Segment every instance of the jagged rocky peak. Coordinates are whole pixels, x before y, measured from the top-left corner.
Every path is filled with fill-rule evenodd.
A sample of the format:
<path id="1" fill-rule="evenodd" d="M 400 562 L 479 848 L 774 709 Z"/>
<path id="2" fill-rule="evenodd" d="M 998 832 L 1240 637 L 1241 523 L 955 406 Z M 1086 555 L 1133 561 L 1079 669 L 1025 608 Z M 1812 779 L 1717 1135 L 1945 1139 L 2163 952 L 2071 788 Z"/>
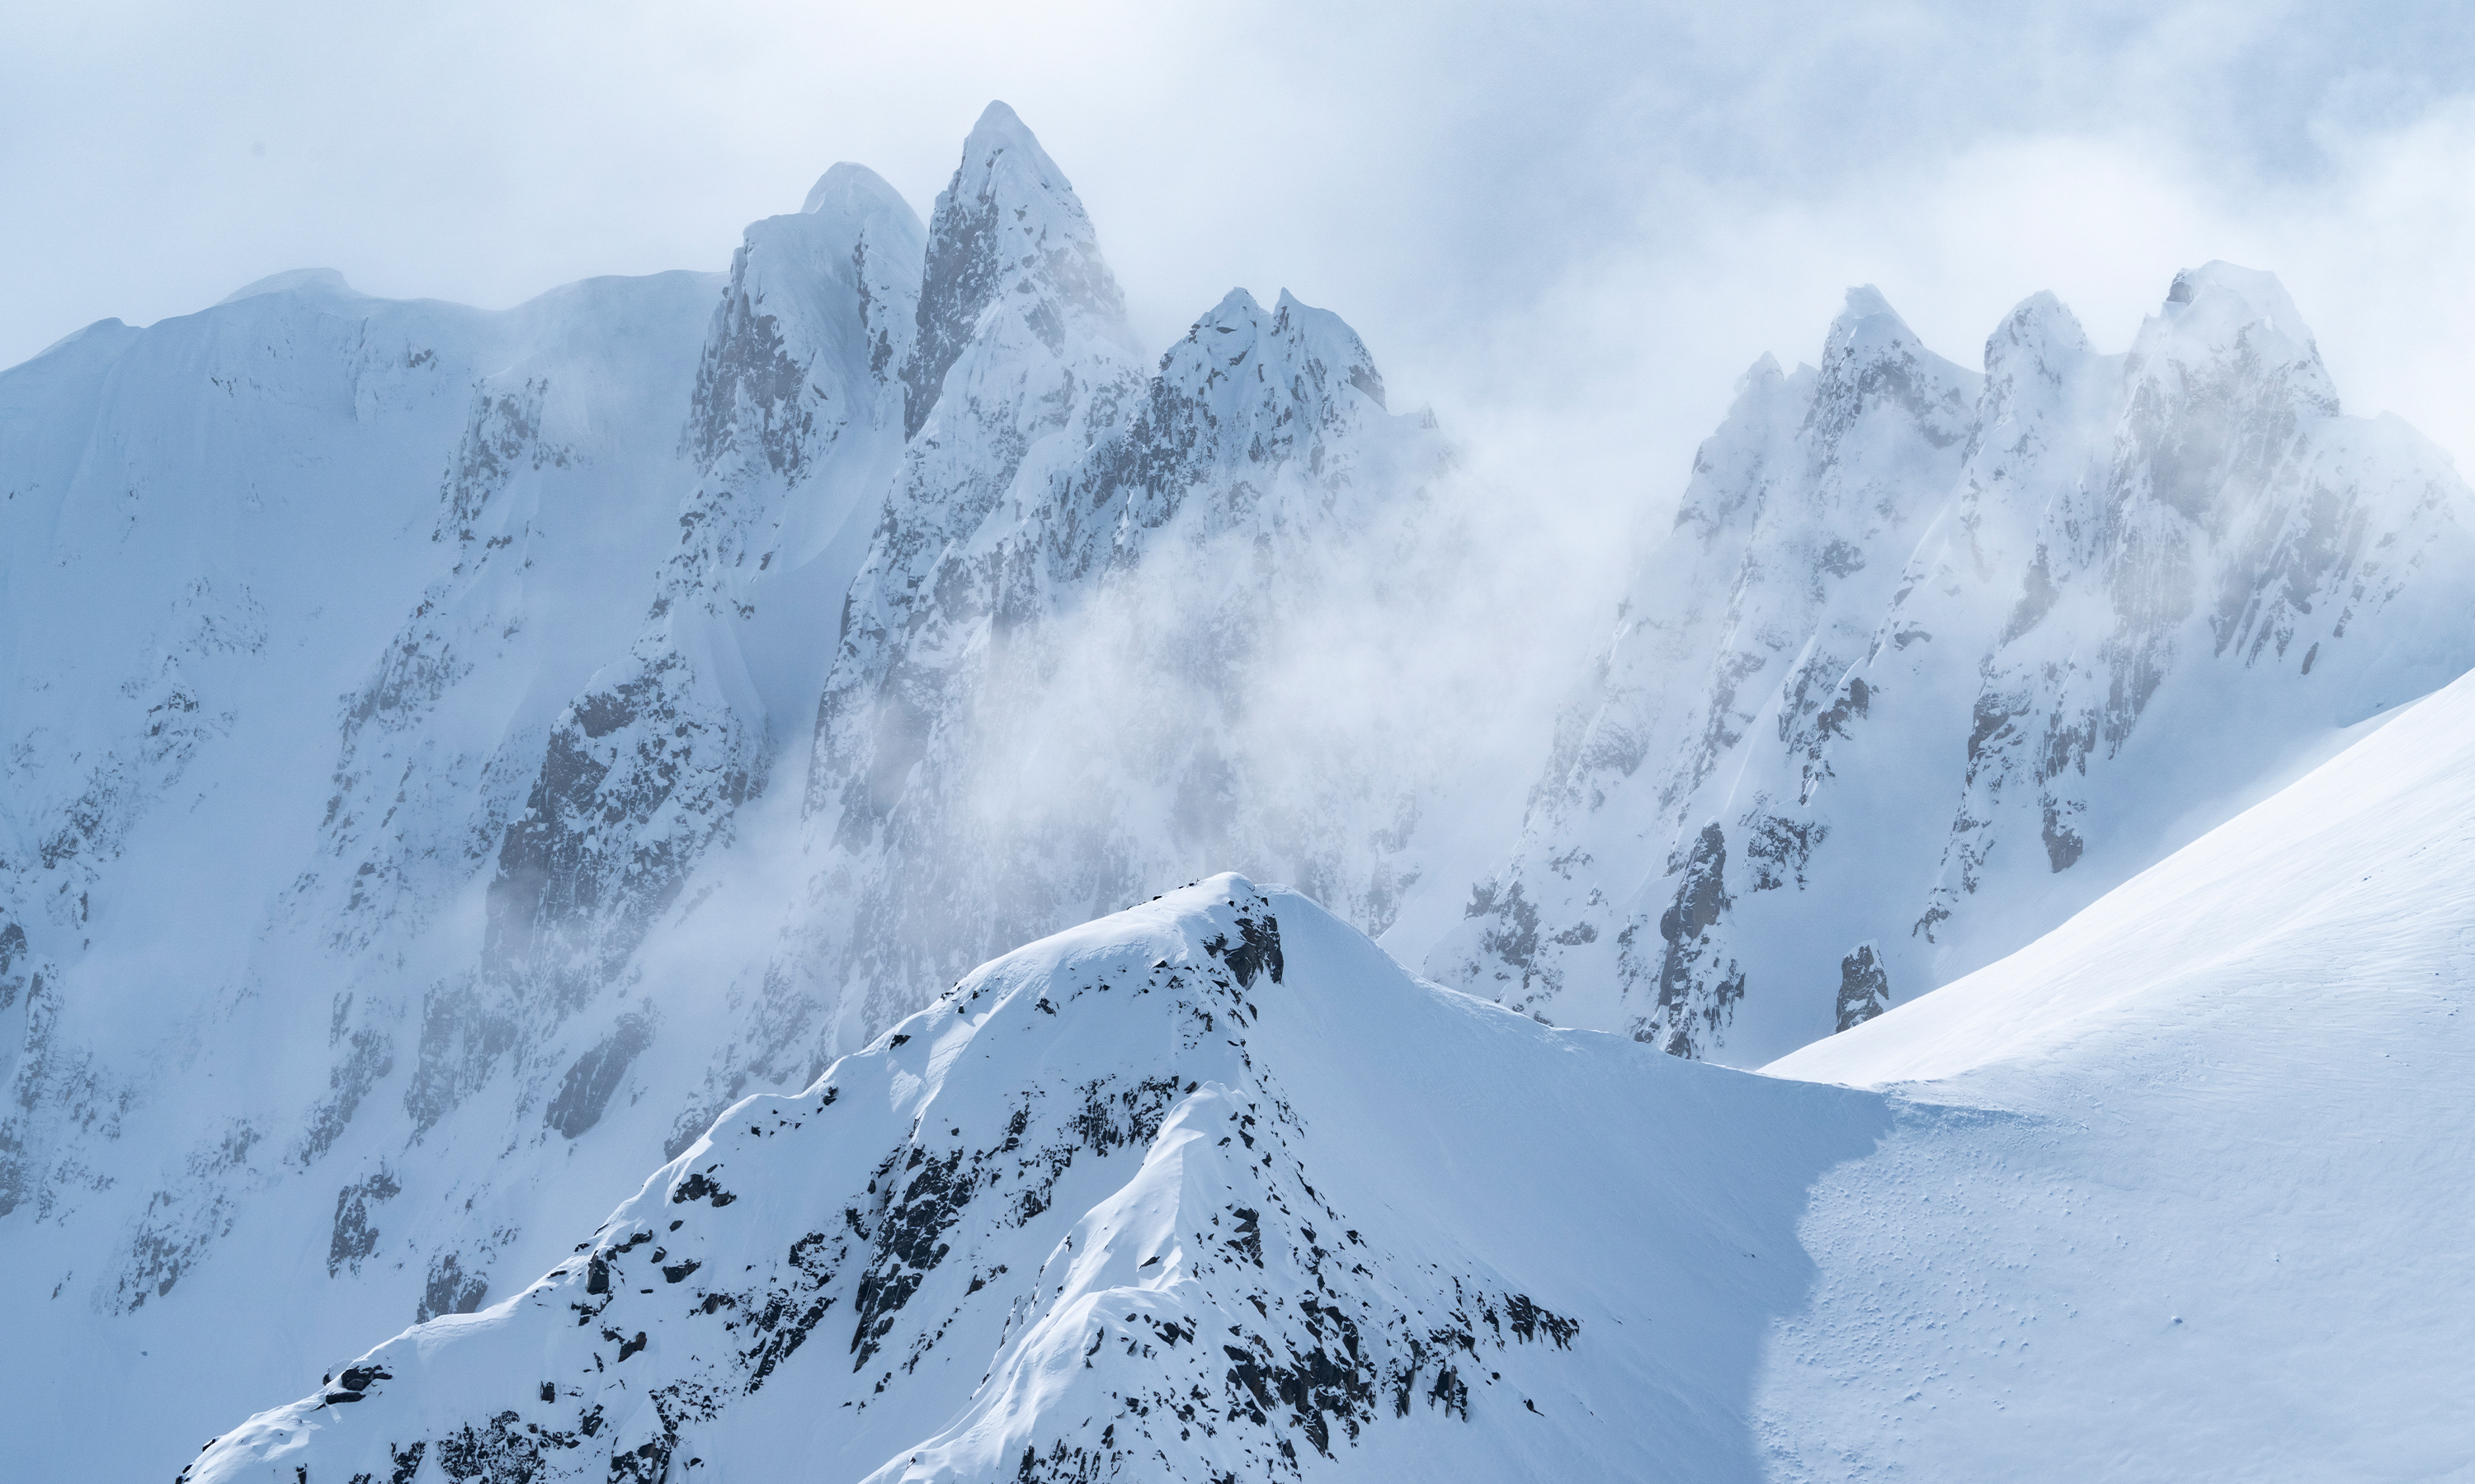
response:
<path id="1" fill-rule="evenodd" d="M 2045 450 L 2043 425 L 2066 418 L 2086 422 L 2111 418 L 2120 392 L 2120 357 L 2095 353 L 2077 316 L 2050 291 L 2040 291 L 2017 304 L 1986 339 L 1983 354 L 1985 378 L 1971 458 L 1971 476 L 2011 477 L 2016 465 Z M 1993 467 L 1980 470 L 1990 457 Z"/>
<path id="2" fill-rule="evenodd" d="M 708 467 L 735 446 L 744 456 L 760 457 L 775 474 L 797 477 L 835 430 L 855 420 L 873 424 L 882 414 L 877 405 L 912 349 L 925 231 L 915 211 L 883 179 L 862 165 L 836 163 L 810 190 L 800 212 L 760 220 L 747 229 L 704 348 L 690 422 L 690 446 L 699 464 Z"/>
<path id="3" fill-rule="evenodd" d="M 1203 541 L 1246 523 L 1259 535 L 1277 528 L 1336 544 L 1350 520 L 1374 514 L 1393 496 L 1415 489 L 1442 464 L 1442 445 L 1430 417 L 1395 417 L 1385 410 L 1383 380 L 1362 342 L 1339 316 L 1302 304 L 1285 290 L 1270 310 L 1242 287 L 1232 291 L 1164 353 L 1136 412 L 1061 477 L 1039 519 L 1044 543 L 1061 557 L 1054 574 L 1067 580 L 1104 568 L 1124 569 L 1140 560 L 1145 532 L 1163 527 L 1188 508 L 1188 496 L 1210 485 L 1214 493 L 1182 533 Z M 1371 464 L 1380 471 L 1338 527 L 1315 519 L 1336 509 Z"/>
<path id="4" fill-rule="evenodd" d="M 906 388 L 905 436 L 916 435 L 935 404 L 947 373 L 973 337 L 989 305 L 1007 299 L 1052 354 L 1065 356 L 1070 337 L 1096 338 L 1130 351 L 1134 348 L 1121 291 L 1101 255 L 1093 227 L 1069 182 L 1015 112 L 1002 102 L 992 102 L 966 140 L 961 164 L 933 210 L 919 301 L 917 341 L 900 374 Z"/>
<path id="5" fill-rule="evenodd" d="M 1280 375 L 1310 376 L 1314 392 L 1346 381 L 1381 408 L 1384 403 L 1384 380 L 1359 333 L 1335 312 L 1305 304 L 1285 288 L 1268 315 L 1246 289 L 1230 289 L 1228 296 L 1186 332 L 1186 347 L 1197 347 L 1209 357 L 1216 348 L 1209 334 L 1245 336 L 1244 347 L 1262 347 Z M 1161 374 L 1166 375 L 1179 353 L 1173 348 L 1161 361 Z M 1228 365 L 1238 366 L 1238 341 L 1228 341 Z M 1303 396 L 1311 389 L 1292 381 L 1292 388 Z M 1262 378 L 1272 378 L 1276 372 L 1267 368 Z"/>
<path id="6" fill-rule="evenodd" d="M 1820 454 L 1869 413 L 1890 407 L 1913 420 L 1928 441 L 1938 448 L 1961 441 L 1971 429 L 1980 377 L 1928 350 L 1873 285 L 1859 285 L 1847 291 L 1844 308 L 1829 328 L 1806 426 L 1825 435 Z"/>
<path id="7" fill-rule="evenodd" d="M 1986 339 L 1983 360 L 1986 379 L 1950 523 L 1913 559 L 1914 572 L 1886 621 L 1886 635 L 1938 633 L 1956 639 L 1981 596 L 1949 588 L 1965 574 L 1973 586 L 2028 584 L 2021 622 L 2032 622 L 2050 597 L 2055 572 L 2084 559 L 2092 523 L 2075 518 L 2087 489 L 2100 482 L 2103 450 L 2120 394 L 2120 357 L 2095 353 L 2077 316 L 2050 292 L 2039 292 L 2018 304 Z M 2043 539 L 2062 547 L 2036 555 L 2042 521 Z M 2033 561 L 2033 571 L 2022 580 L 2019 568 Z"/>
<path id="8" fill-rule="evenodd" d="M 2341 405 L 2309 329 L 2273 275 L 2218 261 L 2178 275 L 2160 312 L 2144 321 L 2128 358 L 2127 405 L 2118 445 L 2117 498 L 2145 494 L 2206 528 L 2219 529 L 2264 490 L 2271 471 L 2297 450 L 2297 439 L 2312 420 L 2337 417 Z"/>
<path id="9" fill-rule="evenodd" d="M 2275 275 L 2218 260 L 2177 274 L 2159 313 L 2146 319 L 2132 351 L 2139 369 L 2162 376 L 2171 366 L 2187 377 L 2205 364 L 2218 376 L 2242 375 L 2282 381 L 2324 416 L 2340 412 L 2338 394 L 2321 361 L 2315 337 Z"/>
<path id="10" fill-rule="evenodd" d="M 2027 377 L 2059 379 L 2058 362 L 2092 353 L 2084 327 L 2071 308 L 2050 291 L 2038 291 L 2016 305 L 1986 340 L 1983 364 L 1991 388 Z"/>
<path id="11" fill-rule="evenodd" d="M 1278 462 L 1295 452 L 1302 436 L 1311 442 L 1350 417 L 1360 400 L 1380 413 L 1385 406 L 1384 382 L 1361 340 L 1338 315 L 1303 304 L 1285 290 L 1270 312 L 1243 288 L 1234 289 L 1162 356 L 1151 391 L 1155 417 L 1172 407 L 1184 410 L 1188 440 L 1208 444 L 1210 458 L 1222 464 Z"/>

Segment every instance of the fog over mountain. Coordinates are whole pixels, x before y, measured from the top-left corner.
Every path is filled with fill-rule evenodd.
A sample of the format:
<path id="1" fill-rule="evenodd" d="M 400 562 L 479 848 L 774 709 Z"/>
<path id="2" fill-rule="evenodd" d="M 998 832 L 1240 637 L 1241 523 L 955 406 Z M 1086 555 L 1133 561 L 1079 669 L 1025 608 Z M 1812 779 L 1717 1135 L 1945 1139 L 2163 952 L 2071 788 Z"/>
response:
<path id="1" fill-rule="evenodd" d="M 1541 258 L 1515 310 L 1447 276 L 1407 315 L 1416 258 L 1368 297 L 1389 338 L 1295 292 L 1213 284 L 1163 324 L 1149 254 L 1191 182 L 1103 207 L 1001 101 L 941 151 L 932 199 L 843 161 L 700 271 L 584 279 L 501 310 L 365 293 L 337 269 L 287 270 L 151 325 L 98 320 L 0 375 L 0 1228 L 12 1455 L 36 1476 L 287 1479 L 1378 1477 L 2320 1476 L 2475 1469 L 2475 1432 L 2406 1421 L 2447 1412 L 2452 1156 L 2471 1152 L 2444 1054 L 2464 983 L 2457 719 L 2475 647 L 2471 496 L 2444 447 L 2356 393 L 2275 265 L 2194 255 L 2113 336 L 2034 280 L 1954 340 L 1880 282 L 1848 287 L 1758 358 L 1715 372 L 1698 325 L 1632 321 L 1630 360 L 1575 338 L 1559 390 L 1533 375 L 1574 305 Z M 1213 207 L 1242 242 L 1284 187 L 1252 180 Z M 2229 150 L 2227 167 L 2273 178 L 2300 157 Z"/>

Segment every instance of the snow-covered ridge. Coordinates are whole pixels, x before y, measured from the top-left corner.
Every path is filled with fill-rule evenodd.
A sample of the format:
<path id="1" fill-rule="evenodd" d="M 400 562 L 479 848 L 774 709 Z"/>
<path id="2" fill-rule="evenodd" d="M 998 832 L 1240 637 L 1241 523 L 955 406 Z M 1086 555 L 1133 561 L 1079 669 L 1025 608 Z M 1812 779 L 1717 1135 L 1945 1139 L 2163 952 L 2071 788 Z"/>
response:
<path id="1" fill-rule="evenodd" d="M 362 1473 L 550 1479 L 805 1473 L 849 1479 L 1537 1477 L 1823 1480 L 1884 1473 L 2038 1480 L 2444 1477 L 2475 1461 L 2475 1434 L 2453 1408 L 2474 1301 L 2463 1250 L 2475 1207 L 2452 1170 L 2475 1150 L 2475 1106 L 2464 1086 L 2475 850 L 2475 680 L 2460 681 L 2005 961 L 1752 1075 L 1692 1064 L 1619 1036 L 1556 1029 L 1410 979 L 1362 937 L 1297 895 L 1226 875 L 1005 956 L 796 1096 L 747 1100 L 531 1287 L 483 1313 L 434 1321 L 328 1371 L 316 1392 L 218 1437 L 190 1470 L 192 1483 Z"/>
<path id="2" fill-rule="evenodd" d="M 330 1372 L 320 1391 L 220 1438 L 182 1477 L 192 1481 L 420 1473 L 537 1479 L 816 1474 L 874 1479 L 1250 1478 L 1426 1473 L 1451 1460 L 1478 1474 L 1628 1478 L 1687 1459 L 1727 1468 L 1729 1369 L 1788 1270 L 1745 1261 L 1787 1237 L 1794 1171 L 1860 1148 L 1880 1118 L 1875 1099 L 1682 1065 L 1615 1038 L 1562 1033 L 1413 981 L 1363 937 L 1296 894 L 1224 875 L 995 960 L 800 1094 L 744 1100 L 540 1281 L 478 1315 L 434 1321 Z M 1743 1117 L 1779 1138 L 1761 1162 L 1733 1168 L 1698 1142 L 1650 1136 Z M 1630 1214 L 1628 1237 L 1571 1231 L 1565 1218 L 1594 1209 Z M 1667 1375 L 1668 1397 L 1634 1391 L 1651 1374 Z"/>

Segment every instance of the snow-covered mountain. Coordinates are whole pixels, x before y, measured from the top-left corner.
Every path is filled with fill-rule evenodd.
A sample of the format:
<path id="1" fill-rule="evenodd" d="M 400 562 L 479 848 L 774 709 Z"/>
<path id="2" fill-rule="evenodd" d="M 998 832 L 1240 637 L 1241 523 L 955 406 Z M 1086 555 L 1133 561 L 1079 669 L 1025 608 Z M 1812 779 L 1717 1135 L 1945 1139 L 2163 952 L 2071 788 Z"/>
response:
<path id="1" fill-rule="evenodd" d="M 1356 732 L 1300 722 L 1315 706 L 1281 693 L 1299 649 L 1373 606 L 1417 607 L 1416 583 L 1454 550 L 1432 496 L 1451 458 L 1431 418 L 1387 413 L 1380 373 L 1346 324 L 1284 294 L 1271 309 L 1235 290 L 1148 368 L 1132 355 L 1121 298 L 1071 187 L 1018 119 L 1000 104 L 981 119 L 932 218 L 916 339 L 900 370 L 910 439 L 862 569 L 844 600 L 796 801 L 777 797 L 774 836 L 797 840 L 796 871 L 761 853 L 720 864 L 711 880 L 743 933 L 682 913 L 647 955 L 697 956 L 748 1006 L 738 1036 L 715 1050 L 667 1134 L 679 1149 L 751 1085 L 797 1086 L 990 956 L 1230 859 L 1309 880 L 1366 926 L 1381 928 L 1394 906 L 1417 806 L 1445 769 L 1397 755 L 1381 763 L 1353 753 Z"/>
<path id="2" fill-rule="evenodd" d="M 1636 577 L 1594 678 L 1565 716 L 1514 857 L 1475 889 L 1464 922 L 1424 959 L 1431 974 L 1555 1020 L 1624 1031 L 1680 1054 L 1753 1064 L 1857 1023 L 2014 950 L 2341 742 L 2345 728 L 2444 684 L 2475 664 L 2475 540 L 2463 525 L 2469 497 L 2446 456 L 2396 420 L 2345 418 L 2307 328 L 2271 277 L 2216 262 L 2180 277 L 2127 355 L 2099 354 L 2050 295 L 2026 300 L 1988 340 L 1982 377 L 1932 354 L 1873 290 L 1852 290 L 1816 368 L 1753 367 L 1724 426 L 1702 449 L 1673 530 Z"/>
<path id="3" fill-rule="evenodd" d="M 554 1253 L 569 1212 L 633 1184 L 648 1150 L 676 1152 L 751 1086 L 795 1090 L 991 954 L 1147 895 L 1220 861 L 1268 864 L 1382 923 L 1409 876 L 1409 828 L 1441 770 L 1407 750 L 1370 758 L 1358 732 L 1283 686 L 1317 629 L 1416 586 L 1453 539 L 1429 488 L 1450 467 L 1433 419 L 1387 413 L 1375 366 L 1337 318 L 1284 297 L 1271 309 L 1234 292 L 1156 363 L 1146 363 L 1084 209 L 1035 138 L 1000 103 L 967 140 L 961 165 L 926 227 L 883 181 L 852 164 L 825 175 L 799 211 L 754 225 L 727 274 L 591 281 L 502 313 L 368 299 L 327 272 L 280 275 L 195 316 L 136 329 L 98 325 L 0 377 L 0 1236 L 16 1272 L 0 1325 L 50 1342 L 15 1348 L 4 1381 L 63 1420 L 100 1416 L 91 1398 L 148 1395 L 147 1371 L 181 1367 L 194 1378 L 174 1406 L 104 1403 L 105 1472 L 163 1455 L 170 1440 L 225 1414 L 264 1378 L 379 1325 L 472 1310 Z M 306 1286 L 317 1314 L 235 1357 L 224 1338 Z"/>
<path id="4" fill-rule="evenodd" d="M 1691 1065 L 1618 1037 L 1564 1031 L 1414 980 L 1360 934 L 1297 894 L 1225 874 L 992 961 L 800 1094 L 746 1099 L 537 1281 L 482 1313 L 437 1320 L 328 1372 L 316 1395 L 256 1418 L 205 1450 L 184 1479 L 493 1478 L 1243 1479 L 1307 1477 L 1717 1477 L 1752 1465 L 1739 1420 L 1763 1317 L 1791 1309 L 1802 1277 L 1793 1229 L 1805 1182 L 1886 1131 L 1882 1098 Z M 1753 1138 L 1749 1159 L 1717 1133 Z"/>
<path id="5" fill-rule="evenodd" d="M 2271 280 L 2219 264 L 2186 275 L 2128 356 L 2097 355 L 2050 299 L 2031 300 L 1991 341 L 1983 378 L 1932 356 L 1870 290 L 1853 294 L 1817 370 L 1754 369 L 1543 767 L 1520 698 L 1581 659 L 1509 645 L 1490 538 L 1520 503 L 1473 499 L 1433 417 L 1392 408 L 1368 349 L 1332 313 L 1235 290 L 1155 358 L 1139 346 L 1089 214 L 1023 122 L 994 104 L 926 222 L 869 170 L 837 164 L 795 212 L 752 224 L 727 272 L 584 281 L 502 312 L 373 299 L 311 269 L 143 329 L 105 321 L 0 376 L 0 1391 L 21 1403 L 12 1448 L 37 1473 L 167 1476 L 202 1437 L 408 1321 L 428 1325 L 355 1388 L 368 1416 L 436 1348 L 417 1414 L 342 1476 L 475 1477 L 539 1453 L 605 1473 L 825 1446 L 858 1476 L 915 1452 L 949 1472 L 1147 1469 L 1242 1478 L 1383 1455 L 1402 1469 L 1745 1475 L 1764 1333 L 1801 1301 L 1793 1227 L 1807 1187 L 1917 1114 L 1898 1098 L 1792 1088 L 1660 1056 L 1752 1061 L 1854 1025 L 2018 946 L 2468 665 L 2463 486 L 2400 424 L 2341 418 L 2308 334 Z M 1199 1409 L 1178 1428 L 1097 1393 L 1096 1296 L 1155 1281 L 1049 1256 L 1157 1210 L 1164 1231 L 1231 1232 L 1238 1178 L 1262 1184 L 1239 1258 L 1197 1245 L 1125 1361 Z M 925 1260 L 874 1161 L 910 1150 L 992 1180 L 1006 1138 L 1054 1154 L 1040 1209 L 980 1200 L 923 1216 L 974 1269 Z M 663 1157 L 747 1170 L 660 1220 L 661 1268 L 702 1263 L 695 1316 L 644 1306 L 631 1204 L 590 1261 L 572 1243 Z M 610 1313 L 539 1351 L 580 1374 L 604 1328 L 626 1394 L 516 1406 L 480 1354 L 557 1295 Z M 866 1309 L 876 1381 L 830 1384 L 800 1337 Z M 806 1122 L 796 1175 L 721 1112 L 738 1106 Z M 1267 1165 L 1188 1137 L 1246 1098 Z M 1505 860 L 1521 776 L 1542 776 L 1519 847 L 1437 947 L 1474 879 Z M 1409 981 L 1358 934 L 1529 1018 Z M 1223 878 L 1114 917 L 1166 886 L 1235 866 L 1330 905 Z M 216 1454 L 214 1469 L 292 1445 L 257 1432 Z M 1199 1321 L 1256 1337 L 1196 1350 Z"/>
<path id="6" fill-rule="evenodd" d="M 259 1413 L 207 1446 L 184 1480 L 752 1477 L 953 1480 L 1143 1478 L 2276 1479 L 2454 1477 L 2475 1466 L 2475 1428 L 2460 1405 L 2475 1199 L 2454 1174 L 2475 1151 L 2468 986 L 2475 981 L 2475 679 L 2455 684 L 2002 962 L 1751 1075 L 1667 1056 L 1622 1035 L 1559 1029 L 1421 982 L 1305 898 L 1225 875 L 999 959 L 797 1096 L 747 1099 L 526 1289 L 482 1313 L 437 1320 L 329 1367 L 304 1400 Z"/>

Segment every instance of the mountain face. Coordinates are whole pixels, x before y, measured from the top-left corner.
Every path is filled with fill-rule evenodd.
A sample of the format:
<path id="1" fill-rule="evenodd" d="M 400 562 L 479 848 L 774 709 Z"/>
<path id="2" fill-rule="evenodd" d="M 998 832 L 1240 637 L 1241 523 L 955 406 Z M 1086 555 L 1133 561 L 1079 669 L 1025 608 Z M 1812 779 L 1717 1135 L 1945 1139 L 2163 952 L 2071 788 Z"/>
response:
<path id="1" fill-rule="evenodd" d="M 1760 1319 L 1794 1301 L 1794 1219 L 1803 1183 L 1886 1127 L 1879 1097 L 1688 1065 L 1616 1037 L 1564 1032 L 1414 981 L 1363 937 L 1296 894 L 1224 874 L 988 963 L 801 1093 L 744 1100 L 537 1281 L 481 1313 L 437 1320 L 327 1372 L 318 1392 L 215 1440 L 183 1480 L 758 1477 L 1058 1480 L 1145 1478 L 1730 1476 L 1752 1466 L 1737 1420 Z M 1727 1130 L 1763 1131 L 1754 1158 L 1720 1150 Z"/>
<path id="2" fill-rule="evenodd" d="M 345 1013 L 358 994 L 397 974 L 521 801 L 528 742 L 550 719 L 533 687 L 589 673 L 590 627 L 625 619 L 599 573 L 661 552 L 674 438 L 646 431 L 653 410 L 680 397 L 715 280 L 682 274 L 579 284 L 502 314 L 365 299 L 331 275 L 311 275 L 140 332 L 102 325 L 11 374 L 9 549 L 10 821 L 0 911 L 30 969 L 26 1022 L 13 1046 L 14 1105 L 0 1127 L 0 1211 L 29 1204 L 41 1219 L 112 1189 L 88 1141 L 144 1128 L 145 1082 L 192 1055 L 177 1044 L 273 988 L 288 1007 L 302 961 L 382 946 L 331 984 L 336 1081 L 293 1117 L 285 1158 L 314 1160 L 394 1052 Z M 141 1238 L 111 1290 L 131 1307 L 168 1290 L 205 1239 L 194 1229 Z M 207 1149 L 248 1149 L 279 1134 L 238 1116 L 205 1135 Z M 173 1148 L 199 1136 L 156 1131 Z M 95 603 L 99 586 L 132 600 Z"/>
<path id="3" fill-rule="evenodd" d="M 1139 392 L 1101 383 L 1114 422 L 1103 433 L 1058 435 L 1072 462 L 1021 474 L 1008 499 L 990 505 L 926 482 L 949 453 L 942 407 L 916 440 L 911 478 L 854 589 L 842 649 L 820 711 L 805 807 L 829 854 L 818 877 L 817 983 L 843 985 L 846 1015 L 870 1027 L 909 1007 L 919 984 L 946 982 L 1007 942 L 1125 898 L 1190 858 L 1284 861 L 1339 899 L 1359 920 L 1382 927 L 1397 846 L 1370 839 L 1413 804 L 1418 778 L 1368 768 L 1316 770 L 1314 794 L 1282 784 L 1301 739 L 1264 736 L 1280 719 L 1261 693 L 1310 619 L 1330 613 L 1342 576 L 1379 558 L 1416 572 L 1414 520 L 1447 459 L 1430 423 L 1385 413 L 1382 384 L 1361 343 L 1337 318 L 1284 296 L 1269 311 L 1240 289 L 1194 325 Z M 1319 814 L 1337 795 L 1354 807 Z"/>
<path id="4" fill-rule="evenodd" d="M 2396 421 L 2344 418 L 2308 330 L 2271 277 L 2218 263 L 2183 275 L 2127 355 L 2100 355 L 2050 295 L 2027 300 L 1988 341 L 1982 378 L 1931 355 L 1870 289 L 1852 292 L 1814 371 L 1755 366 L 1722 429 L 1703 447 L 1672 533 L 1636 578 L 1593 680 L 1566 713 L 1515 856 L 1474 892 L 1465 922 L 1425 960 L 1436 977 L 1557 1020 L 1625 1032 L 1679 1054 L 1754 1063 L 1855 1024 L 2015 949 L 2229 813 L 2246 791 L 2331 746 L 2343 729 L 2445 683 L 2475 661 L 2463 610 L 2475 584 L 2464 487 L 2441 453 Z"/>
<path id="5" fill-rule="evenodd" d="M 429 994 L 419 1075 L 446 1090 L 486 1082 L 502 1044 L 537 1043 L 568 1017 L 603 1022 L 599 1037 L 576 1052 L 547 1110 L 549 1126 L 571 1140 L 593 1127 L 653 1035 L 650 1007 L 611 1005 L 605 990 L 627 983 L 634 950 L 679 895 L 705 850 L 729 837 L 741 807 L 763 791 L 823 677 L 815 636 L 830 615 L 822 596 L 848 586 L 884 484 L 901 456 L 899 361 L 914 334 L 922 231 L 915 214 L 877 176 L 854 165 L 838 165 L 815 186 L 802 212 L 751 227 L 707 333 L 681 442 L 703 471 L 676 518 L 677 534 L 632 647 L 588 679 L 551 727 L 525 800 L 500 836 L 477 966 L 467 977 Z"/>
<path id="6" fill-rule="evenodd" d="M 100 1403 L 120 1421 L 77 1445 L 84 1469 L 138 1471 L 275 1375 L 372 1327 L 472 1311 L 555 1254 L 568 1217 L 635 1181 L 645 1150 L 678 1151 L 750 1088 L 796 1089 L 986 957 L 1236 859 L 1305 878 L 1378 927 L 1418 869 L 1408 834 L 1441 765 L 1379 764 L 1290 672 L 1319 628 L 1417 590 L 1452 540 L 1427 493 L 1450 462 L 1432 419 L 1385 412 L 1382 379 L 1353 331 L 1322 310 L 1234 293 L 1156 362 L 1139 357 L 1089 217 L 1032 134 L 1000 104 L 983 116 L 929 225 L 868 170 L 838 164 L 796 212 L 752 225 L 727 274 L 589 280 L 504 313 L 368 299 L 325 271 L 278 276 L 185 320 L 93 327 L 0 377 L 0 657 L 10 701 L 0 909 L 0 1238 L 20 1274 L 0 1325 L 25 1336 L 0 1381 L 58 1417 L 95 1418 L 98 1397 L 155 1395 L 132 1371 L 186 1369 L 177 1404 Z M 325 1297 L 261 1351 L 231 1353 L 228 1335 L 304 1284 Z"/>

